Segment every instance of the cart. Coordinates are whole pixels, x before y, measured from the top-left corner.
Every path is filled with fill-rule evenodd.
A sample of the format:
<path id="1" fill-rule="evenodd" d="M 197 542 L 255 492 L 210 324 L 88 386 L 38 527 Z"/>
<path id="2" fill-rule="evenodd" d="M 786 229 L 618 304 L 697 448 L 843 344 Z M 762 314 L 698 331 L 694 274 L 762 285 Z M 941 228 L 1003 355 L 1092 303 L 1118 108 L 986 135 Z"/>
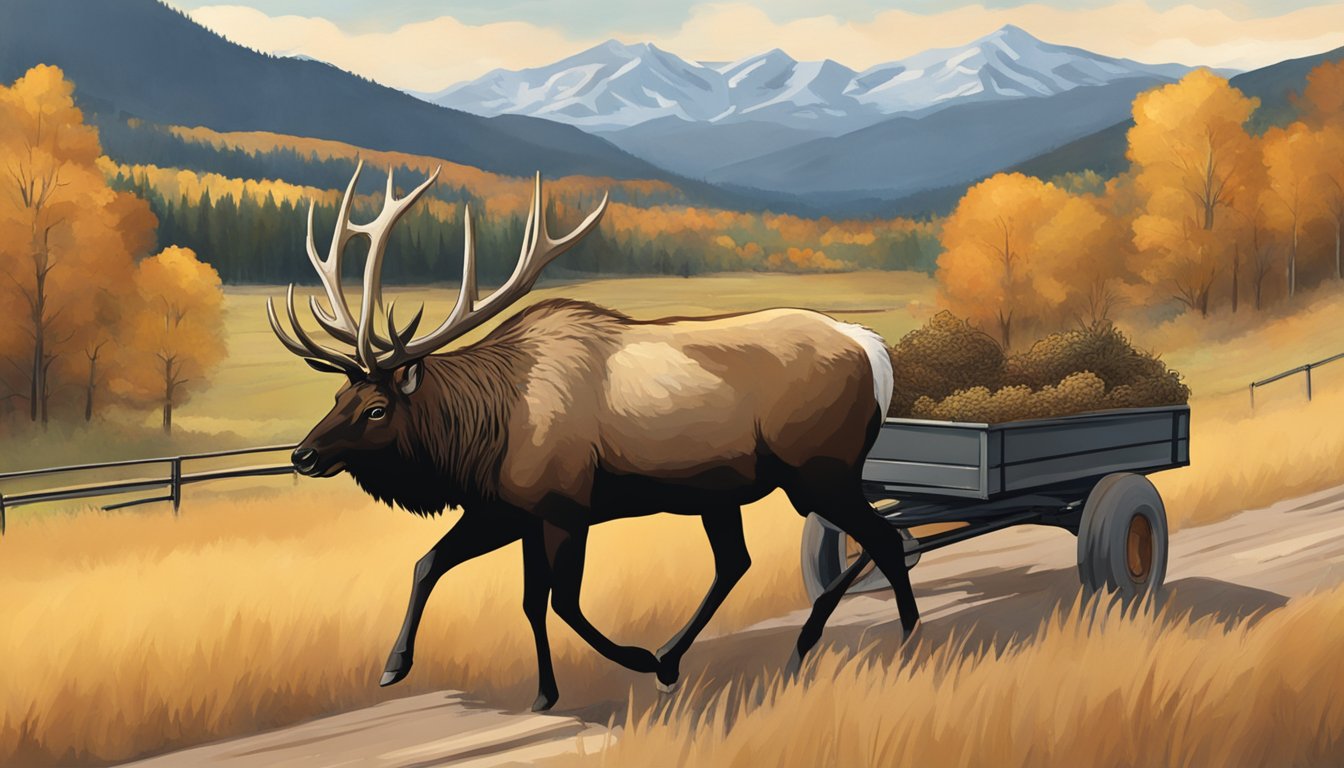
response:
<path id="1" fill-rule="evenodd" d="M 864 494 L 889 523 L 901 530 L 908 568 L 914 568 L 923 553 L 1012 526 L 1028 524 L 1059 526 L 1077 535 L 1079 578 L 1088 590 L 1113 590 L 1125 598 L 1141 597 L 1162 587 L 1168 556 L 1168 531 L 1163 499 L 1145 475 L 1189 464 L 1189 407 L 1181 406 L 1120 409 L 1061 417 L 992 424 L 887 418 L 864 464 Z M 814 600 L 862 553 L 843 533 L 811 514 L 805 524 L 802 542 L 802 568 L 808 595 Z M 851 586 L 849 593 L 887 588 L 887 581 L 871 566 Z M 950 523 L 962 526 L 917 537 L 911 528 Z"/>

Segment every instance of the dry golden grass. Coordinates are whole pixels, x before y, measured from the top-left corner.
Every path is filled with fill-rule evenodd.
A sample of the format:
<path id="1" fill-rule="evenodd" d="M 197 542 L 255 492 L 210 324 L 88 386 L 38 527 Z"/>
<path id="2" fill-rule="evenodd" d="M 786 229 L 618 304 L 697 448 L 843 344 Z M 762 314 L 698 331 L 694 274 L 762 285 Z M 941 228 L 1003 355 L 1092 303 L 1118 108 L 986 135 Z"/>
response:
<path id="1" fill-rule="evenodd" d="M 521 605 L 520 559 L 516 545 L 463 566 L 445 577 L 429 606 L 412 675 L 394 690 L 380 691 L 375 684 L 403 614 L 413 563 L 448 526 L 445 520 L 426 521 L 376 505 L 343 479 L 259 497 L 242 491 L 189 497 L 181 519 L 164 512 L 15 515 L 0 548 L 0 593 L 5 596 L 0 632 L 0 657 L 6 660 L 0 692 L 0 764 L 35 765 L 104 762 L 262 729 L 409 693 L 456 687 L 506 707 L 525 708 L 535 695 L 534 656 Z M 618 639 L 657 647 L 690 616 L 710 580 L 712 560 L 698 520 L 663 517 L 602 525 L 592 537 L 583 602 L 596 624 Z M 800 518 L 777 496 L 747 510 L 747 537 L 757 563 L 715 620 L 720 629 L 733 629 L 803 604 L 796 563 Z M 631 679 L 582 645 L 566 627 L 551 622 L 563 707 L 624 698 Z M 629 584 L 676 584 L 676 589 L 630 589 Z"/>
<path id="2" fill-rule="evenodd" d="M 1244 309 L 1235 314 L 1220 312 L 1206 319 L 1188 313 L 1155 327 L 1140 325 L 1132 328 L 1131 337 L 1137 346 L 1159 353 L 1172 368 L 1182 372 L 1197 397 L 1209 398 L 1237 392 L 1245 401 L 1248 384 L 1276 373 L 1344 352 L 1344 338 L 1338 330 L 1344 326 L 1344 294 L 1338 284 L 1332 283 L 1299 295 L 1292 304 L 1281 304 L 1262 312 Z M 1303 387 L 1300 377 L 1275 384 L 1257 394 L 1257 400 L 1265 402 L 1288 397 L 1300 398 Z M 1337 387 L 1344 386 L 1344 361 L 1319 372 Z"/>
<path id="3" fill-rule="evenodd" d="M 826 653 L 818 657 L 801 684 L 775 680 L 747 691 L 724 689 L 707 711 L 696 696 L 686 696 L 669 711 L 654 709 L 633 712 L 619 740 L 597 755 L 558 761 L 566 765 L 635 766 L 981 766 L 1249 766 L 1340 765 L 1344 760 L 1344 707 L 1337 695 L 1344 687 L 1344 588 L 1298 599 L 1258 620 L 1227 625 L 1210 616 L 1195 621 L 1150 610 L 1133 617 L 1118 609 L 1076 604 L 1047 618 L 1034 638 L 998 653 L 949 645 L 912 654 L 921 662 L 892 661 L 873 654 Z"/>
<path id="4" fill-rule="evenodd" d="M 1152 476 L 1162 494 L 1173 529 L 1214 522 L 1236 513 L 1344 483 L 1344 387 L 1344 370 L 1339 370 L 1339 385 L 1320 391 L 1310 403 L 1301 395 L 1262 403 L 1253 412 L 1244 393 L 1192 401 L 1191 467 Z"/>

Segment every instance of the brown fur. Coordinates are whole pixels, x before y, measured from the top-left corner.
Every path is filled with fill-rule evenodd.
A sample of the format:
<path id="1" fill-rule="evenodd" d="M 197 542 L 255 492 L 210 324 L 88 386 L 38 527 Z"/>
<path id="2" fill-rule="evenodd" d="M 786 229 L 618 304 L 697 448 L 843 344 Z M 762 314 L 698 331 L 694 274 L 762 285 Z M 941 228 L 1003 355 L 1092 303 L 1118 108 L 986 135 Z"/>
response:
<path id="1" fill-rule="evenodd" d="M 319 452 L 343 454 L 343 467 L 374 497 L 421 514 L 437 513 L 449 506 L 502 504 L 545 517 L 547 503 L 591 507 L 595 485 L 604 476 L 639 477 L 661 486 L 687 485 L 691 491 L 718 492 L 733 486 L 742 500 L 757 498 L 773 488 L 761 469 L 771 461 L 793 468 L 821 457 L 854 466 L 867 450 L 867 426 L 873 418 L 872 380 L 865 354 L 823 315 L 803 310 L 776 310 L 699 319 L 636 320 L 589 303 L 561 299 L 544 301 L 517 313 L 480 341 L 462 349 L 425 358 L 421 385 L 412 397 L 401 396 L 392 380 L 355 382 L 339 393 L 337 408 L 312 432 L 328 437 Z M 387 405 L 395 434 L 380 440 L 357 428 L 360 414 L 372 404 Z M 619 515 L 622 510 L 593 510 L 597 520 Z"/>

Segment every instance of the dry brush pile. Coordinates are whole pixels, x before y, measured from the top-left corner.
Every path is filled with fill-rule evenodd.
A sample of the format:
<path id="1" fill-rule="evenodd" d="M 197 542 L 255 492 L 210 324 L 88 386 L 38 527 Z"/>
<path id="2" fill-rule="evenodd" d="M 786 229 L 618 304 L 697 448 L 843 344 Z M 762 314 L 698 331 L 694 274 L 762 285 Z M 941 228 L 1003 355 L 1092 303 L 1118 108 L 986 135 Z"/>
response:
<path id="1" fill-rule="evenodd" d="M 908 334 L 892 349 L 895 385 L 890 411 L 891 416 L 944 420 L 997 423 L 1024 419 L 1059 416 L 1112 408 L 1159 406 L 1186 403 L 1190 393 L 1180 376 L 1154 355 L 1135 349 L 1123 333 L 1108 323 L 1045 336 L 1024 352 L 1006 355 L 997 342 L 965 321 L 944 310 L 924 326 Z"/>

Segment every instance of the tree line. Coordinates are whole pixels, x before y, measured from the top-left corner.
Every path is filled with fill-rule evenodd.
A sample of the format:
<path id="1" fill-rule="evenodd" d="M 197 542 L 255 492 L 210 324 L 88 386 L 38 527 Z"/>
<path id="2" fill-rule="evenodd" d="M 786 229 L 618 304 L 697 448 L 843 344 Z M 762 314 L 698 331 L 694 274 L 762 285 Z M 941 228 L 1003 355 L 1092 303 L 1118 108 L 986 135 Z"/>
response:
<path id="1" fill-rule="evenodd" d="M 931 270 L 938 248 L 932 226 L 908 222 L 833 222 L 767 214 L 743 214 L 678 206 L 641 207 L 616 201 L 603 224 L 556 263 L 557 269 L 592 275 L 651 274 L 684 276 L 721 271 L 779 270 L 805 272 L 862 268 Z M 110 185 L 146 201 L 159 223 L 158 242 L 185 245 L 206 258 L 226 283 L 311 283 L 314 278 L 304 254 L 308 203 L 268 191 L 260 195 L 202 190 L 194 196 L 166 194 L 149 176 L 117 171 Z M 520 211 L 493 213 L 466 192 L 456 192 L 443 206 L 417 205 L 392 232 L 384 273 L 389 282 L 418 283 L 455 280 L 460 273 L 464 226 L 462 202 L 471 204 L 477 241 L 478 268 L 482 281 L 499 283 L 512 272 L 525 223 Z M 592 193 L 549 194 L 545 212 L 554 232 L 575 224 L 599 202 Z M 335 224 L 338 201 L 333 195 L 313 203 L 315 240 L 324 253 Z M 357 195 L 351 218 L 361 222 L 376 215 L 380 202 L 376 195 Z M 356 276 L 365 243 L 355 240 L 346 264 L 351 277 Z M 420 177 L 412 169 L 397 176 L 408 180 Z"/>
<path id="2" fill-rule="evenodd" d="M 1215 311 L 1257 311 L 1275 302 L 1292 301 L 1301 290 L 1344 278 L 1340 236 L 1344 233 L 1344 63 L 1334 62 L 1313 69 L 1298 103 L 1300 119 L 1256 134 L 1247 128 L 1258 104 L 1214 73 L 1197 69 L 1178 82 L 1142 94 L 1134 101 L 1134 125 L 1127 134 L 1130 171 L 1102 184 L 1094 173 L 1047 181 L 1019 174 L 998 174 L 970 188 L 943 225 L 937 274 L 942 304 L 994 333 L 1006 349 L 1023 329 L 1048 332 L 1072 323 L 1097 324 L 1111 319 L 1122 305 L 1174 306 L 1206 318 Z"/>

